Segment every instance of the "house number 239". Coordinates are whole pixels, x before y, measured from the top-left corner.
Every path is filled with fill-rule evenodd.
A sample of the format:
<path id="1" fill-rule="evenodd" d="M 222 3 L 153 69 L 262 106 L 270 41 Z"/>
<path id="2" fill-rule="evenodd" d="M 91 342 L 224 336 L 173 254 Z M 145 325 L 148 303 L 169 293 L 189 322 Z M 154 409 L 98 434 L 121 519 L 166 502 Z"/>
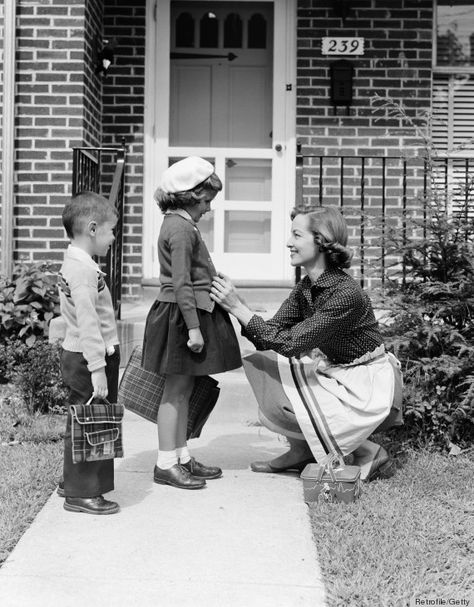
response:
<path id="1" fill-rule="evenodd" d="M 346 37 L 348 38 L 336 37 L 324 37 L 322 40 L 322 55 L 364 55 L 364 38 Z"/>

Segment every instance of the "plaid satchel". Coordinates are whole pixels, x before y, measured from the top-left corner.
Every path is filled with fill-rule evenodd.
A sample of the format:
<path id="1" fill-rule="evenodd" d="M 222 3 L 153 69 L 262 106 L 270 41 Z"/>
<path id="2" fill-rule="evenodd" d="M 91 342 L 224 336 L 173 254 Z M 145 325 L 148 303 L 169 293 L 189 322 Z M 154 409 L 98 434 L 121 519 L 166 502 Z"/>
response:
<path id="1" fill-rule="evenodd" d="M 142 355 L 142 346 L 136 346 L 133 350 L 125 369 L 119 386 L 118 403 L 149 421 L 156 423 L 158 410 L 162 398 L 166 376 L 143 369 L 141 365 Z M 214 407 L 217 401 L 220 390 L 216 380 L 208 376 L 197 376 L 190 399 L 188 418 L 187 439 L 199 437 L 202 429 Z"/>
<path id="2" fill-rule="evenodd" d="M 93 396 L 87 403 L 70 405 L 71 419 L 72 457 L 74 463 L 82 463 L 123 457 L 122 434 L 122 420 L 124 412 L 123 406 L 119 404 L 111 404 L 104 399 L 105 403 L 92 403 Z"/>

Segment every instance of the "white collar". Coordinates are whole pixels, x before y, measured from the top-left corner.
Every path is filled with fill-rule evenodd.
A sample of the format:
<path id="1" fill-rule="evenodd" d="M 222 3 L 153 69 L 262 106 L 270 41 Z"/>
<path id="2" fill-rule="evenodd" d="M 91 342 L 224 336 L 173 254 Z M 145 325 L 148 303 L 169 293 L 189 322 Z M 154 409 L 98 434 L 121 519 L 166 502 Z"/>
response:
<path id="1" fill-rule="evenodd" d="M 194 225 L 196 225 L 196 223 L 189 213 L 184 209 L 178 208 L 178 209 L 166 211 L 166 214 L 175 214 L 179 215 L 185 219 L 189 221 Z"/>
<path id="2" fill-rule="evenodd" d="M 69 244 L 66 254 L 69 258 L 77 260 L 82 262 L 94 269 L 102 274 L 105 274 L 98 265 L 86 251 L 79 247 L 71 244 Z"/>

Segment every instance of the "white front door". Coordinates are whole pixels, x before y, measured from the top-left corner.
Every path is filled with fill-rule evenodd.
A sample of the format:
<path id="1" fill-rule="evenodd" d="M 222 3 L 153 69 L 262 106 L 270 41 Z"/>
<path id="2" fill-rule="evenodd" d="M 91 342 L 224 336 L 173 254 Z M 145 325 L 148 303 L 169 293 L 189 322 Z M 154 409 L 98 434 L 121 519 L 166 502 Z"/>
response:
<path id="1" fill-rule="evenodd" d="M 143 258 L 145 279 L 159 276 L 156 245 L 161 219 L 152 197 L 160 174 L 170 164 L 185 156 L 198 155 L 212 161 L 224 187 L 212 204 L 213 212 L 202 219 L 199 226 L 217 268 L 237 280 L 248 282 L 284 282 L 292 277 L 285 246 L 290 224 L 289 215 L 294 203 L 295 142 L 294 96 L 294 4 L 292 0 L 241 1 L 157 0 L 153 45 L 149 41 L 147 53 L 147 103 L 145 163 L 145 213 Z"/>

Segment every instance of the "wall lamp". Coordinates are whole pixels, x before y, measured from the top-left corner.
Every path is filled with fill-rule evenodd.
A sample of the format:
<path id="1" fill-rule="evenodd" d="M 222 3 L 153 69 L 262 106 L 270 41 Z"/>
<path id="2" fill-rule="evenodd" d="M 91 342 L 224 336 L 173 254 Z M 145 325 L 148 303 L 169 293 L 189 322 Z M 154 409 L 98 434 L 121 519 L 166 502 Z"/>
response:
<path id="1" fill-rule="evenodd" d="M 109 68 L 113 61 L 114 57 L 114 51 L 117 45 L 117 39 L 113 38 L 115 39 L 109 40 L 104 40 L 102 48 L 100 52 L 98 53 L 95 71 L 95 74 L 99 76 L 106 77 Z"/>
<path id="2" fill-rule="evenodd" d="M 350 0 L 332 0 L 332 6 L 335 13 L 337 17 L 341 19 L 343 23 L 348 16 L 352 9 L 350 5 L 351 4 Z"/>

